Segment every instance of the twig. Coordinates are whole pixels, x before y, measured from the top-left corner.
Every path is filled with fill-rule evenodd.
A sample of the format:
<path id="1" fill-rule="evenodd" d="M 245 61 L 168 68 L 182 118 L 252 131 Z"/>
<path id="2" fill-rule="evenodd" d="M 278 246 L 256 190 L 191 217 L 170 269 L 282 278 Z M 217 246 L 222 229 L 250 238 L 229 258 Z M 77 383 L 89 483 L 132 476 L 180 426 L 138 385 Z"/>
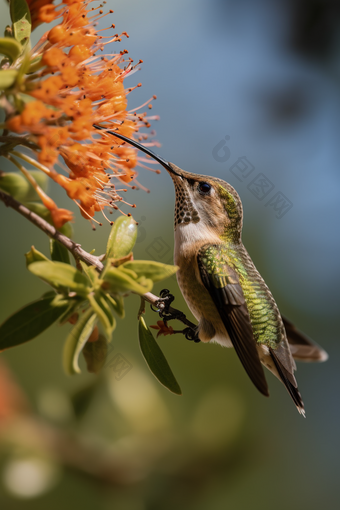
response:
<path id="1" fill-rule="evenodd" d="M 19 145 L 27 147 L 33 150 L 37 149 L 37 145 L 34 143 L 29 141 L 22 137 L 16 136 L 0 136 L 0 143 L 4 143 L 4 145 L 2 145 L 0 149 L 0 153 L 4 155 L 6 154 L 15 147 Z"/>
<path id="2" fill-rule="evenodd" d="M 90 254 L 81 248 L 81 245 L 74 242 L 66 236 L 57 231 L 54 226 L 51 225 L 45 220 L 33 212 L 9 195 L 0 190 L 0 199 L 4 202 L 7 207 L 11 207 L 18 212 L 50 237 L 56 240 L 66 247 L 75 257 L 85 262 L 86 264 L 94 266 L 101 272 L 104 266 L 96 256 Z"/>
<path id="3" fill-rule="evenodd" d="M 141 297 L 141 301 L 137 317 L 138 321 L 139 320 L 141 316 L 145 313 L 145 300 L 142 295 Z"/>
<path id="4" fill-rule="evenodd" d="M 72 253 L 76 260 L 80 259 L 88 265 L 93 266 L 100 272 L 103 270 L 104 266 L 99 257 L 90 254 L 81 248 L 80 244 L 74 242 L 69 238 L 62 234 L 46 221 L 35 213 L 31 211 L 25 206 L 6 193 L 0 190 L 0 199 L 8 207 L 10 207 L 18 212 L 50 237 L 56 240 L 68 249 Z M 161 298 L 149 292 L 142 295 L 142 298 L 146 301 L 160 310 L 164 309 L 166 305 Z M 167 310 L 171 314 L 176 315 L 176 318 L 184 324 L 193 329 L 195 329 L 196 325 L 187 319 L 184 313 L 181 311 L 169 306 Z"/>

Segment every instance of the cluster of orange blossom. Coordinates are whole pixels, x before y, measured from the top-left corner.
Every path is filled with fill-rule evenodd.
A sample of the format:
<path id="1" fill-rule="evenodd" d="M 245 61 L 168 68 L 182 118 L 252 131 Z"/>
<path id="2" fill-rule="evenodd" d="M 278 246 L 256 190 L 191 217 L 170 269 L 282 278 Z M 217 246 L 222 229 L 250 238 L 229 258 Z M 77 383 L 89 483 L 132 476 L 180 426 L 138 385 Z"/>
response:
<path id="1" fill-rule="evenodd" d="M 47 0 L 27 0 L 31 13 L 33 27 L 58 19 L 59 23 L 44 34 L 29 55 L 29 65 L 19 90 L 30 100 L 22 102 L 22 107 L 6 120 L 6 129 L 24 136 L 35 145 L 36 166 L 65 189 L 66 193 L 78 205 L 83 216 L 92 221 L 96 211 L 101 211 L 106 218 L 104 208 L 118 209 L 116 202 L 125 202 L 111 179 L 115 177 L 126 185 L 134 188 L 136 181 L 137 150 L 120 143 L 104 130 L 99 132 L 92 126 L 96 124 L 111 130 L 115 130 L 131 138 L 143 127 L 150 127 L 149 120 L 157 118 L 127 110 L 127 96 L 135 87 L 124 89 L 124 79 L 135 70 L 142 61 L 135 66 L 131 58 L 125 59 L 127 49 L 110 55 L 104 52 L 110 43 L 120 41 L 123 36 L 129 37 L 127 33 L 104 36 L 102 30 L 96 30 L 96 24 L 103 15 L 102 4 L 97 8 L 89 6 L 94 0 L 64 0 L 56 6 Z M 54 201 L 44 193 L 38 185 L 33 183 L 44 205 L 50 210 L 54 224 L 58 228 L 73 218 L 70 211 L 58 208 Z M 35 159 L 26 157 L 26 161 L 35 164 Z M 111 25 L 108 30 L 113 30 L 116 25 Z M 60 162 L 61 155 L 66 165 Z M 138 136 L 147 139 L 146 135 Z"/>

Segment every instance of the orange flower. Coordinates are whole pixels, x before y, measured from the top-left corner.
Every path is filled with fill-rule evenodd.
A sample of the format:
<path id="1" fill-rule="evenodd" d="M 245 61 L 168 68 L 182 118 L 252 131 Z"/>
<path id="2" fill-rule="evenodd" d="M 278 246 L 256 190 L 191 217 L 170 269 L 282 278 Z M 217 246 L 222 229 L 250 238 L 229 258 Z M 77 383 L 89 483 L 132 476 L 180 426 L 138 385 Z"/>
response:
<path id="1" fill-rule="evenodd" d="M 118 193 L 127 190 L 117 189 L 111 179 L 115 177 L 130 188 L 137 175 L 135 168 L 138 162 L 136 150 L 126 145 L 120 145 L 120 141 L 103 131 L 96 130 L 92 125 L 99 124 L 132 138 L 141 128 L 150 126 L 149 120 L 157 118 L 127 111 L 127 96 L 135 87 L 124 89 L 124 79 L 136 69 L 131 58 L 125 59 L 126 49 L 117 54 L 103 53 L 109 43 L 120 41 L 123 35 L 129 37 L 126 33 L 103 37 L 95 28 L 96 21 L 102 16 L 102 12 L 89 7 L 92 1 L 64 0 L 55 8 L 51 2 L 43 0 L 28 0 L 34 26 L 42 22 L 60 18 L 60 22 L 42 37 L 31 53 L 31 62 L 40 62 L 39 69 L 28 75 L 20 87 L 22 92 L 33 99 L 6 122 L 7 129 L 24 135 L 39 147 L 36 153 L 40 167 L 56 182 L 64 188 L 69 197 L 77 203 L 83 216 L 91 220 L 96 211 L 102 211 L 106 207 L 118 209 L 114 202 L 125 202 Z M 56 226 L 68 220 L 68 214 L 52 207 L 50 210 Z M 56 164 L 69 171 L 67 177 L 55 169 Z M 58 160 L 61 155 L 66 165 L 61 166 Z"/>
<path id="2" fill-rule="evenodd" d="M 157 334 L 157 339 L 160 335 L 164 335 L 165 336 L 174 334 L 174 331 L 172 327 L 170 326 L 164 325 L 166 324 L 162 321 L 157 321 L 157 325 L 151 325 L 150 327 L 154 329 L 159 330 Z"/>
<path id="3" fill-rule="evenodd" d="M 51 0 L 26 0 L 30 10 L 31 14 L 32 27 L 33 29 L 43 22 L 48 23 L 52 21 L 57 17 L 56 8 L 53 4 Z"/>

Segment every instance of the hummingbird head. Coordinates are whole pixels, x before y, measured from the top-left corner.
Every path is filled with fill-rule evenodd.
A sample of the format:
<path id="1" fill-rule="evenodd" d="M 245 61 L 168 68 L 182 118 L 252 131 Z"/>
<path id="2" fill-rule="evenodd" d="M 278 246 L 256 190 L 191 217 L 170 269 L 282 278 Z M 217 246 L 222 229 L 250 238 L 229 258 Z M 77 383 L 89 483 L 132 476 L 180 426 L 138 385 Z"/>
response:
<path id="1" fill-rule="evenodd" d="M 207 235 L 211 233 L 220 237 L 229 237 L 236 240 L 241 237 L 243 212 L 240 197 L 232 186 L 226 182 L 218 178 L 187 172 L 181 169 L 172 163 L 168 163 L 166 168 L 172 179 L 174 184 L 176 195 L 175 218 L 175 229 L 181 227 L 191 224 L 197 224 L 197 228 L 202 231 L 208 230 Z"/>
<path id="2" fill-rule="evenodd" d="M 192 237 L 192 240 L 205 239 L 227 238 L 234 241 L 241 240 L 243 213 L 241 200 L 235 189 L 228 183 L 218 178 L 187 172 L 181 169 L 172 163 L 166 161 L 141 144 L 118 133 L 106 130 L 109 133 L 134 146 L 160 163 L 169 173 L 173 181 L 176 194 L 175 219 L 175 229 L 185 229 L 188 225 L 187 235 Z M 95 125 L 96 129 L 106 129 Z"/>

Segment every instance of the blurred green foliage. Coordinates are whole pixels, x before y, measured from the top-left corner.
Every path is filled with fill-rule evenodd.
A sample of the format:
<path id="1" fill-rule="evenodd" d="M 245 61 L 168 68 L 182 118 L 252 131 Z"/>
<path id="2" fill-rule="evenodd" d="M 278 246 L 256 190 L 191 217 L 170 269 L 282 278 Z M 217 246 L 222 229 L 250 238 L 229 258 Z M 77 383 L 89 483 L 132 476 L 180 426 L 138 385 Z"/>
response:
<path id="1" fill-rule="evenodd" d="M 65 377 L 60 363 L 65 335 L 72 325 L 54 326 L 36 340 L 1 354 L 16 379 L 11 383 L 22 395 L 17 404 L 18 419 L 5 428 L 0 421 L 0 508 L 36 510 L 64 508 L 138 510 L 196 509 L 269 510 L 338 508 L 339 438 L 340 415 L 338 406 L 339 372 L 338 289 L 339 285 L 337 224 L 339 179 L 338 164 L 338 50 L 319 67 L 301 60 L 281 45 L 285 29 L 302 37 L 301 22 L 309 19 L 307 2 L 295 2 L 302 15 L 294 24 L 292 3 L 287 14 L 282 2 L 213 2 L 196 1 L 164 3 L 154 1 L 121 3 L 115 7 L 116 24 L 132 33 L 129 42 L 134 58 L 144 57 L 143 88 L 135 91 L 144 102 L 146 90 L 158 93 L 158 108 L 163 120 L 157 129 L 164 156 L 190 171 L 218 175 L 234 184 L 241 195 L 245 213 L 244 242 L 279 303 L 280 309 L 331 354 L 327 365 L 299 365 L 297 375 L 306 406 L 307 420 L 303 420 L 295 411 L 281 384 L 269 375 L 270 399 L 258 395 L 246 377 L 233 351 L 186 341 L 182 336 L 161 337 L 159 343 L 181 384 L 183 396 L 177 397 L 158 385 L 143 362 L 137 340 L 139 298 L 131 295 L 125 321 L 118 321 L 107 363 L 99 376 L 87 373 L 71 378 Z M 1 207 L 0 252 L 2 298 L 0 322 L 49 288 L 26 270 L 23 255 L 33 244 L 48 257 L 48 239 L 14 212 Z M 172 240 L 173 190 L 167 176 L 143 173 L 141 180 L 152 190 L 149 196 L 138 190 L 134 199 L 139 230 L 134 256 L 172 264 Z M 232 159 L 246 153 L 259 171 L 264 173 L 294 201 L 293 213 L 278 221 L 224 166 L 213 161 L 210 150 L 229 132 Z M 105 252 L 109 226 L 93 233 L 77 216 L 75 238 L 87 251 Z M 176 307 L 188 312 L 174 277 L 166 283 L 176 298 Z M 1 404 L 9 391 L 9 375 L 1 379 Z M 61 206 L 70 206 L 59 190 L 52 189 Z M 156 323 L 157 315 L 147 309 L 147 324 Z M 90 472 L 99 464 L 103 469 L 100 478 Z M 331 34 L 326 25 L 312 34 Z M 3 2 L 1 14 L 5 21 L 9 9 Z M 326 18 L 318 15 L 308 29 Z M 74 447 L 79 444 L 88 446 L 85 452 Z M 155 284 L 155 294 L 163 288 L 162 284 Z M 65 462 L 74 450 L 79 454 Z M 47 438 L 57 440 L 52 447 Z M 106 475 L 116 479 L 106 482 Z M 77 467 L 73 458 L 81 459 Z"/>

